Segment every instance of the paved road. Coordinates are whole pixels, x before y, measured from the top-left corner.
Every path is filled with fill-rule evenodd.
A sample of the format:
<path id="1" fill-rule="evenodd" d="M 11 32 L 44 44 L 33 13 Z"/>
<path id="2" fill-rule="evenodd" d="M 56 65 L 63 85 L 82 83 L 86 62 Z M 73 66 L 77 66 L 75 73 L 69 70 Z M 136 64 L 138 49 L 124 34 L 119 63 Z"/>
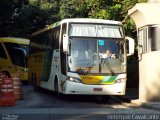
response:
<path id="1" fill-rule="evenodd" d="M 0 109 L 0 116 L 1 120 L 160 120 L 160 116 L 159 111 L 152 110 L 140 108 L 139 109 L 135 108 L 121 108 L 117 109 L 111 108 L 71 108 L 30 108 L 20 109 L 22 108 L 16 109 L 10 109 L 4 108 L 6 109 Z"/>
<path id="2" fill-rule="evenodd" d="M 117 104 L 111 100 L 109 102 L 103 103 L 98 98 L 91 96 L 77 96 L 69 95 L 71 96 L 66 96 L 62 99 L 58 99 L 55 95 L 54 97 L 54 93 L 49 91 L 43 90 L 40 91 L 42 92 L 36 92 L 32 90 L 32 87 L 24 86 L 23 88 L 25 93 L 24 100 L 22 100 L 18 101 L 16 106 L 14 107 L 17 108 L 54 108 L 56 107 L 61 108 L 59 107 L 65 108 L 69 107 L 70 108 L 79 108 L 84 107 L 82 108 L 95 107 L 110 107 L 110 104 L 115 104 L 113 105 Z"/>
<path id="3" fill-rule="evenodd" d="M 21 100 L 17 101 L 15 106 L 9 107 L 1 107 L 0 110 L 0 120 L 123 120 L 127 120 L 131 119 L 135 120 L 137 119 L 146 120 L 151 118 L 155 120 L 160 120 L 160 111 L 153 109 L 149 109 L 129 103 L 126 103 L 122 101 L 115 97 L 113 97 L 107 102 L 102 103 L 100 99 L 90 96 L 68 96 L 61 100 L 55 97 L 52 92 L 46 91 L 41 92 L 37 92 L 33 91 L 31 86 L 23 86 L 24 96 L 24 100 Z"/>
<path id="4" fill-rule="evenodd" d="M 43 90 L 40 91 L 42 92 L 37 92 L 33 91 L 32 86 L 23 86 L 24 96 L 24 100 L 19 100 L 16 102 L 16 106 L 11 107 L 14 108 L 58 108 L 56 107 L 61 108 L 124 108 L 129 107 L 122 104 L 119 102 L 117 102 L 116 98 L 111 97 L 111 99 L 107 102 L 102 102 L 102 101 L 99 97 L 91 96 L 74 96 L 72 95 L 63 97 L 63 99 L 58 99 L 55 95 L 54 97 L 54 93 L 49 91 Z M 130 107 L 135 107 L 134 105 L 130 104 Z"/>

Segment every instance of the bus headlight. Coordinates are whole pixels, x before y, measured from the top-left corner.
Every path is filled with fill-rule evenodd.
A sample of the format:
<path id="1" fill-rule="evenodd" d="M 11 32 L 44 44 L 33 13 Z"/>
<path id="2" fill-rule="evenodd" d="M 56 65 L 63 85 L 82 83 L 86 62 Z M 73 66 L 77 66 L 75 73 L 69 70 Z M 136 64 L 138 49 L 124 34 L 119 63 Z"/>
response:
<path id="1" fill-rule="evenodd" d="M 79 78 L 71 77 L 67 77 L 67 81 L 68 80 L 72 82 L 76 82 L 81 83 L 82 82 Z"/>
<path id="2" fill-rule="evenodd" d="M 116 78 L 115 83 L 119 83 L 126 82 L 126 78 L 120 78 L 122 79 L 117 79 Z"/>

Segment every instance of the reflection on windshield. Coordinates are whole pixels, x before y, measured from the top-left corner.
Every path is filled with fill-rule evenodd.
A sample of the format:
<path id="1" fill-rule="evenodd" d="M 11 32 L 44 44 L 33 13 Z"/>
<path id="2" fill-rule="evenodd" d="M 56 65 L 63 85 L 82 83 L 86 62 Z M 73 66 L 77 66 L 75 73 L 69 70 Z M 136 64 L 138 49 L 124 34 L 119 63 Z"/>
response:
<path id="1" fill-rule="evenodd" d="M 108 73 L 112 74 L 124 72 L 125 71 L 124 64 L 122 63 L 126 62 L 122 60 L 124 60 L 124 52 L 123 43 L 121 40 L 117 39 L 105 39 L 87 38 L 73 38 L 69 41 L 71 41 L 71 53 L 68 59 L 69 65 L 69 70 L 73 72 L 84 73 L 82 74 L 93 73 Z"/>
<path id="2" fill-rule="evenodd" d="M 24 45 L 22 46 L 21 46 L 24 53 L 24 67 L 26 67 L 27 69 L 28 65 L 28 57 L 29 51 L 29 47 L 25 45 Z"/>
<path id="3" fill-rule="evenodd" d="M 10 56 L 11 60 L 14 65 L 17 65 L 23 67 L 27 67 L 28 65 L 28 46 L 24 45 L 15 44 L 9 43 L 5 43 L 5 45 Z"/>

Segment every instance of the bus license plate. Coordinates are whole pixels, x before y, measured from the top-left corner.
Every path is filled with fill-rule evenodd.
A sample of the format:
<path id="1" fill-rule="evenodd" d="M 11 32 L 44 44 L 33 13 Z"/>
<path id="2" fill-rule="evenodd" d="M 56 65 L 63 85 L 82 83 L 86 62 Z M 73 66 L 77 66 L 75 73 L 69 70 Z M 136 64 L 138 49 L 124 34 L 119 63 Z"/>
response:
<path id="1" fill-rule="evenodd" d="M 96 91 L 101 92 L 102 90 L 102 88 L 94 88 L 93 91 Z"/>

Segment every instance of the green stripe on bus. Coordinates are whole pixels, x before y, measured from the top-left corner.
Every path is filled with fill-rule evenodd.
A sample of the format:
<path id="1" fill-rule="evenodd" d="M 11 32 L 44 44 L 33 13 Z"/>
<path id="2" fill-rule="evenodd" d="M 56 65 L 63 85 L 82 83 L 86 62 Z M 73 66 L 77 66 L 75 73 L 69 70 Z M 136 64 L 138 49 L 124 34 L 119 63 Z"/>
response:
<path id="1" fill-rule="evenodd" d="M 99 82 L 101 83 L 110 83 L 114 82 L 117 76 L 106 76 L 103 78 L 104 79 Z"/>

